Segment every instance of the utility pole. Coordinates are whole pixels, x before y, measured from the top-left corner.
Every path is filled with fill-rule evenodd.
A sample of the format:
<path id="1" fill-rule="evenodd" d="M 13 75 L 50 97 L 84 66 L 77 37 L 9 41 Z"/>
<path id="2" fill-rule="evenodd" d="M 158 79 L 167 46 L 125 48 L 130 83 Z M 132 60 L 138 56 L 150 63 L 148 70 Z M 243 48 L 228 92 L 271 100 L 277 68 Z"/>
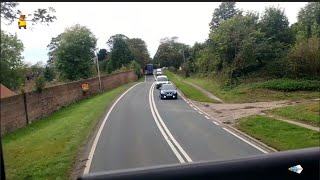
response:
<path id="1" fill-rule="evenodd" d="M 100 92 L 102 92 L 101 82 L 100 75 L 99 66 L 98 57 L 98 53 L 96 53 L 96 62 L 98 74 L 99 84 Z"/>
<path id="2" fill-rule="evenodd" d="M 187 62 L 185 60 L 184 49 L 182 49 L 182 51 L 184 63 Z"/>

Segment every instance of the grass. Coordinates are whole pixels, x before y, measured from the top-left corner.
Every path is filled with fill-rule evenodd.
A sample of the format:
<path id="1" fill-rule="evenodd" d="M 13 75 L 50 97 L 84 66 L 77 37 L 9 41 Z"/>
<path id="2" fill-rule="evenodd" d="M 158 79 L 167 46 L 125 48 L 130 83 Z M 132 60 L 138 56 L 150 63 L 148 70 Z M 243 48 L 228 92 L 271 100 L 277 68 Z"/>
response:
<path id="1" fill-rule="evenodd" d="M 300 121 L 313 125 L 320 127 L 320 106 L 319 102 L 315 102 L 313 103 L 309 103 L 292 106 L 284 107 L 280 108 L 276 108 L 268 111 L 281 117 L 287 118 L 287 119 Z"/>
<path id="2" fill-rule="evenodd" d="M 179 76 L 177 76 L 171 72 L 170 72 L 166 70 L 164 73 L 168 78 L 169 80 L 173 82 L 178 89 L 188 98 L 196 101 L 205 102 L 212 102 L 214 103 L 219 101 L 217 101 L 212 99 L 208 97 L 201 92 L 197 90 L 197 89 L 190 85 L 182 81 L 183 80 L 176 78 Z"/>
<path id="3" fill-rule="evenodd" d="M 244 83 L 229 90 L 223 89 L 221 83 L 214 79 L 204 78 L 190 77 L 192 78 L 186 78 L 185 80 L 195 84 L 210 92 L 221 99 L 228 103 L 233 103 L 256 102 L 266 101 L 287 100 L 295 100 L 304 99 L 319 98 L 320 96 L 319 91 L 303 91 L 285 92 L 265 89 L 259 88 L 258 83 Z"/>
<path id="4" fill-rule="evenodd" d="M 135 83 L 133 82 L 95 96 L 91 98 L 77 102 L 56 112 L 51 115 L 36 122 L 24 128 L 8 134 L 3 137 L 3 149 L 6 175 L 8 180 L 29 179 L 45 179 L 49 180 L 58 179 L 69 179 L 72 169 L 73 164 L 77 155 L 79 147 L 84 143 L 94 128 L 99 118 L 101 118 L 104 113 L 107 106 L 119 95 Z"/>
<path id="5" fill-rule="evenodd" d="M 269 117 L 257 115 L 256 116 L 252 116 L 240 119 L 240 123 L 238 124 L 238 128 L 243 131 L 259 140 L 272 147 L 280 151 L 296 149 L 300 149 L 309 147 L 313 147 L 320 146 L 320 132 L 315 131 L 311 130 L 291 124 L 281 121 Z"/>

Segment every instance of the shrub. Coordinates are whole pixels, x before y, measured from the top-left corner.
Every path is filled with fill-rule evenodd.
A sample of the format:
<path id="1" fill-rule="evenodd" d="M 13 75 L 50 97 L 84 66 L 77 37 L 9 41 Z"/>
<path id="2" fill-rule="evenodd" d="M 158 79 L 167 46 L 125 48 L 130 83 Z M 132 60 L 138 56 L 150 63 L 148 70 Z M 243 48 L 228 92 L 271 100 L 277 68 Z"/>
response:
<path id="1" fill-rule="evenodd" d="M 175 67 L 171 66 L 169 68 L 168 66 L 168 70 L 172 72 L 176 72 L 177 70 Z"/>
<path id="2" fill-rule="evenodd" d="M 36 84 L 36 89 L 39 93 L 40 92 L 44 89 L 45 85 L 45 78 L 41 75 L 37 77 L 35 82 Z"/>
<path id="3" fill-rule="evenodd" d="M 136 63 L 138 62 L 134 60 L 133 62 L 132 60 L 129 66 L 131 70 L 132 68 L 138 77 L 139 79 L 142 75 L 141 71 L 141 67 L 139 63 Z"/>
<path id="4" fill-rule="evenodd" d="M 276 79 L 272 80 L 269 80 L 262 83 L 258 83 L 257 86 L 257 87 L 262 88 L 273 90 L 282 91 L 287 91 L 285 92 L 294 91 L 319 91 L 320 89 L 320 81 L 314 80 L 302 80 L 284 79 Z"/>
<path id="5" fill-rule="evenodd" d="M 287 58 L 291 73 L 293 75 L 296 77 L 310 77 L 319 76 L 320 74 L 320 38 L 319 38 L 313 37 L 315 38 L 305 39 L 300 41 L 293 46 L 288 54 Z"/>

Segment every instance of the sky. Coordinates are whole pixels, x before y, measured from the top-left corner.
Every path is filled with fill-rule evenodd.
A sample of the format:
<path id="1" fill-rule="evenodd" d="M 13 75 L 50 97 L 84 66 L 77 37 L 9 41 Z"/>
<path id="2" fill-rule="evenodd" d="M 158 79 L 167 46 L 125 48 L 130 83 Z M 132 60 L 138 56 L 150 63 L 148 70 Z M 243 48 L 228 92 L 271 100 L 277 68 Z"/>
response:
<path id="1" fill-rule="evenodd" d="M 208 38 L 209 30 L 209 23 L 212 18 L 212 14 L 215 8 L 218 8 L 220 2 L 123 2 L 29 2 L 19 2 L 19 8 L 23 13 L 28 14 L 32 13 L 35 9 L 51 7 L 55 8 L 56 12 L 57 20 L 49 25 L 36 25 L 31 27 L 31 23 L 27 24 L 27 29 L 18 29 L 16 21 L 11 26 L 7 26 L 1 23 L 1 29 L 13 34 L 17 33 L 18 38 L 23 42 L 25 48 L 23 53 L 24 61 L 33 64 L 39 61 L 46 62 L 48 58 L 47 53 L 48 53 L 47 46 L 50 42 L 52 37 L 55 37 L 64 31 L 64 29 L 73 25 L 78 24 L 88 27 L 97 38 L 97 49 L 108 48 L 106 43 L 110 36 L 117 34 L 123 34 L 130 38 L 141 38 L 146 42 L 151 58 L 155 54 L 162 38 L 175 36 L 179 37 L 178 41 L 192 46 L 196 42 L 203 42 Z M 304 2 L 237 2 L 236 7 L 243 10 L 253 10 L 262 14 L 265 8 L 271 6 L 278 6 L 284 9 L 291 25 L 296 22 L 298 11 L 308 3 Z"/>

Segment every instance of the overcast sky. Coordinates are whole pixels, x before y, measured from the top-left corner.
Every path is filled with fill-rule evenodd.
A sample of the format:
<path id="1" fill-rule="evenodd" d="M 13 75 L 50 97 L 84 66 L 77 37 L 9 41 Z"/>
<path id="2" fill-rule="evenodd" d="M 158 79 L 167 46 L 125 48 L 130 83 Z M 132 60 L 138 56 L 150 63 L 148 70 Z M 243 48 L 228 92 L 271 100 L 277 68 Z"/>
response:
<path id="1" fill-rule="evenodd" d="M 146 42 L 151 58 L 156 52 L 161 38 L 175 36 L 179 37 L 178 41 L 192 46 L 195 42 L 203 42 L 207 39 L 209 31 L 209 22 L 211 21 L 213 10 L 219 6 L 220 2 L 186 2 L 182 3 L 178 2 L 150 2 L 146 3 L 142 2 L 134 2 L 130 3 L 126 2 L 83 2 L 54 2 L 44 2 L 40 3 L 32 2 L 21 2 L 19 8 L 23 13 L 27 14 L 31 13 L 38 8 L 54 7 L 56 11 L 57 20 L 49 26 L 43 25 L 36 25 L 33 30 L 27 23 L 27 29 L 18 29 L 16 21 L 10 26 L 1 25 L 1 29 L 5 30 L 13 34 L 16 33 L 26 47 L 23 53 L 24 61 L 34 63 L 38 61 L 46 62 L 47 58 L 47 46 L 50 42 L 51 38 L 56 36 L 64 31 L 64 29 L 78 23 L 88 27 L 98 39 L 97 48 L 107 48 L 106 42 L 113 34 L 123 34 L 131 38 L 141 38 Z M 308 3 L 304 2 L 238 2 L 235 7 L 245 10 L 252 10 L 257 11 L 261 14 L 265 8 L 272 5 L 283 7 L 291 25 L 297 21 L 297 12 Z"/>

